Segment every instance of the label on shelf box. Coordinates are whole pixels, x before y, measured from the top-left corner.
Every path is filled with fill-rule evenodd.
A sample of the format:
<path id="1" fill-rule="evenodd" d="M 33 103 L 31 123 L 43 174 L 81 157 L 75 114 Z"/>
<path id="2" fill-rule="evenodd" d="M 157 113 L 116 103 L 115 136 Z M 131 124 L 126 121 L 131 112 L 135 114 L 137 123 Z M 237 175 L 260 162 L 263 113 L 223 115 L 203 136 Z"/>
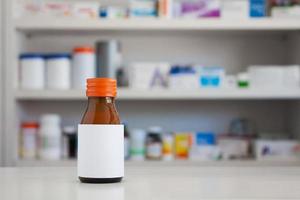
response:
<path id="1" fill-rule="evenodd" d="M 162 145 L 159 143 L 152 143 L 154 144 L 149 144 L 147 147 L 147 156 L 153 158 L 159 158 L 161 156 L 162 152 Z"/>

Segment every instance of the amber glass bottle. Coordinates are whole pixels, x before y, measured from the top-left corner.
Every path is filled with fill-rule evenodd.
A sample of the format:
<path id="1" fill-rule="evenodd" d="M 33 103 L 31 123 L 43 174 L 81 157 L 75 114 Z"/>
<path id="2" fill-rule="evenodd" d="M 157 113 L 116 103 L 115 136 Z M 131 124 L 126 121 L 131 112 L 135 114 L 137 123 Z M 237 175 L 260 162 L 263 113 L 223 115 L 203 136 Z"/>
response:
<path id="1" fill-rule="evenodd" d="M 124 127 L 120 123 L 119 116 L 115 106 L 115 100 L 117 89 L 116 80 L 107 78 L 93 78 L 87 80 L 87 89 L 88 105 L 78 129 L 78 175 L 81 182 L 90 183 L 107 183 L 120 182 L 124 174 Z"/>

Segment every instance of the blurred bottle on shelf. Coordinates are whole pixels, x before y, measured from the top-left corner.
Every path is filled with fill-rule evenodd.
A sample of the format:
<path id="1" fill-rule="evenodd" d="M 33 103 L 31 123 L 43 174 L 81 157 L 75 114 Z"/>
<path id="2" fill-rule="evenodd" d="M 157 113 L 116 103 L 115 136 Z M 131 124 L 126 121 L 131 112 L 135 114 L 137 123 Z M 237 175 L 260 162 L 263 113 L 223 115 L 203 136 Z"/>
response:
<path id="1" fill-rule="evenodd" d="M 145 145 L 146 135 L 146 131 L 142 129 L 132 129 L 130 132 L 130 159 L 136 161 L 143 161 L 145 158 Z"/>
<path id="2" fill-rule="evenodd" d="M 162 140 L 163 145 L 162 150 L 162 154 L 163 154 L 162 156 L 164 161 L 170 161 L 174 159 L 174 141 L 173 134 L 172 134 L 166 133 L 168 134 L 164 134 Z"/>
<path id="3" fill-rule="evenodd" d="M 150 160 L 160 160 L 162 157 L 162 128 L 157 126 L 153 126 L 148 129 L 148 134 L 146 140 L 146 158 Z"/>
<path id="4" fill-rule="evenodd" d="M 38 148 L 37 143 L 38 132 L 39 124 L 36 122 L 24 122 L 21 124 L 21 128 L 20 147 L 20 157 L 24 159 L 36 159 L 37 157 L 37 152 Z"/>
<path id="5" fill-rule="evenodd" d="M 56 53 L 54 54 L 49 54 L 45 56 L 46 60 L 46 83 L 47 89 L 62 90 L 67 90 L 71 89 L 71 55 L 68 53 Z"/>
<path id="6" fill-rule="evenodd" d="M 26 89 L 41 90 L 45 88 L 45 60 L 43 55 L 42 54 L 32 53 L 25 53 L 20 55 L 19 60 L 20 58 L 20 85 L 21 89 Z"/>
<path id="7" fill-rule="evenodd" d="M 64 128 L 63 126 L 62 151 L 62 158 L 67 159 L 75 159 L 77 156 L 77 131 L 75 127 L 73 126 L 65 126 Z"/>
<path id="8" fill-rule="evenodd" d="M 129 160 L 130 156 L 130 141 L 128 129 L 126 124 L 124 124 L 124 158 L 125 160 Z"/>
<path id="9" fill-rule="evenodd" d="M 39 156 L 41 159 L 50 160 L 59 160 L 61 157 L 61 128 L 60 123 L 61 125 L 61 119 L 59 115 L 55 114 L 46 114 L 41 117 L 40 124 L 39 137 L 40 135 L 40 142 Z"/>
<path id="10" fill-rule="evenodd" d="M 73 72 L 72 76 L 72 80 L 73 88 L 75 89 L 84 90 L 86 86 L 86 79 L 88 78 L 92 78 L 96 77 L 96 63 L 95 52 L 94 48 L 87 46 L 80 46 L 82 47 L 78 47 L 74 48 L 73 53 L 73 67 L 72 72 Z"/>
<path id="11" fill-rule="evenodd" d="M 121 45 L 119 41 L 115 40 L 108 40 L 106 41 L 98 41 L 96 44 L 96 50 L 97 60 L 96 58 L 97 64 L 97 76 L 100 77 L 107 77 L 117 79 L 117 72 L 122 66 L 122 58 Z"/>

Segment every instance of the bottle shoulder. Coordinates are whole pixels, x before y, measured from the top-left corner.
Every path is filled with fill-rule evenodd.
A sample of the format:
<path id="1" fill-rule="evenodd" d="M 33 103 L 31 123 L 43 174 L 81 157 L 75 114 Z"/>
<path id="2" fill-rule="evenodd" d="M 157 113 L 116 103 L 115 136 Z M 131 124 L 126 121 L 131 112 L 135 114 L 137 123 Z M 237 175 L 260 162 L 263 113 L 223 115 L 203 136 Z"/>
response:
<path id="1" fill-rule="evenodd" d="M 89 102 L 89 103 L 81 121 L 81 124 L 120 124 L 120 120 L 119 115 L 114 104 L 114 102 L 112 102 L 106 103 L 108 102 L 93 103 Z"/>

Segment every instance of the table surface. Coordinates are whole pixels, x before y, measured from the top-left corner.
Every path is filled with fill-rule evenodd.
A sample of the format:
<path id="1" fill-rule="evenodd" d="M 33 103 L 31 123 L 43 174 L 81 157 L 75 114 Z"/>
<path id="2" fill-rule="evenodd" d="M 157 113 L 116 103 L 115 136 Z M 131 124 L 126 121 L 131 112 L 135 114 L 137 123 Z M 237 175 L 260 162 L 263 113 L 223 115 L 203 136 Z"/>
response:
<path id="1" fill-rule="evenodd" d="M 60 200 L 129 200 L 177 200 L 182 199 L 186 200 L 193 199 L 267 199 L 300 199 L 300 167 L 210 167 L 188 166 L 158 166 L 126 166 L 126 172 L 124 180 L 120 183 L 112 184 L 85 184 L 78 182 L 76 174 L 76 168 L 72 167 L 1 168 L 0 169 L 0 200 Z"/>

